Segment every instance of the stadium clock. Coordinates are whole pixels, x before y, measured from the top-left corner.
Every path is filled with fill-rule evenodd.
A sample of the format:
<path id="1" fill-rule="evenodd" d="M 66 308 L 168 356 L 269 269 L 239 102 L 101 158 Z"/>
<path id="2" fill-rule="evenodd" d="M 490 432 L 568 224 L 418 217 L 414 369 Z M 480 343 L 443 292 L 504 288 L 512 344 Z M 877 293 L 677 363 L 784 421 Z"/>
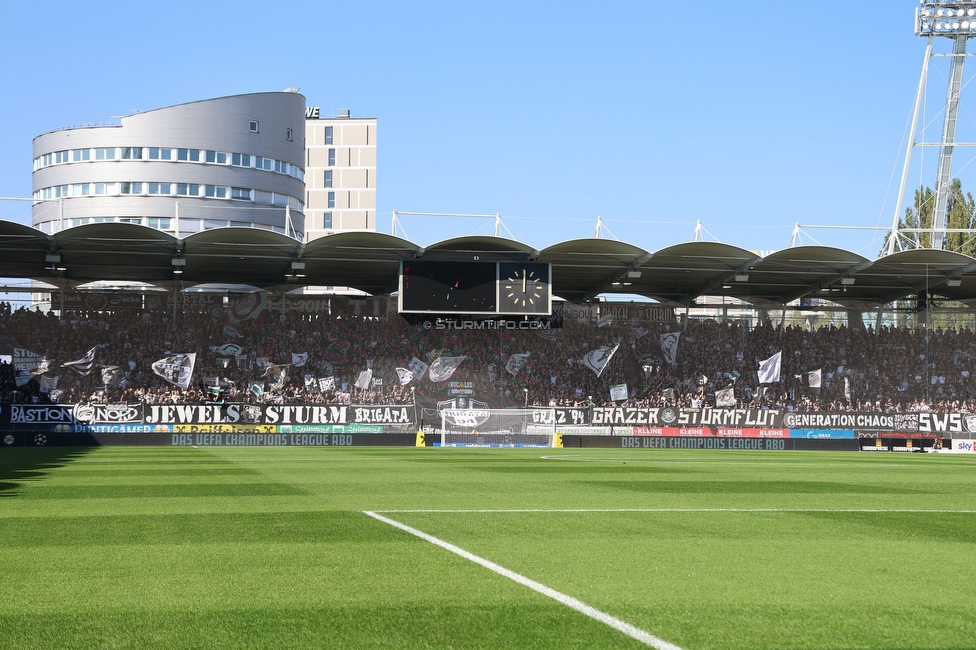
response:
<path id="1" fill-rule="evenodd" d="M 551 301 L 549 264 L 543 263 L 506 263 L 499 263 L 500 278 L 499 287 L 499 313 L 526 314 L 551 314 Z"/>
<path id="2" fill-rule="evenodd" d="M 463 261 L 449 260 L 401 260 L 398 307 L 401 313 L 447 314 L 481 316 L 504 315 L 550 315 L 551 309 L 550 264 L 531 262 Z"/>

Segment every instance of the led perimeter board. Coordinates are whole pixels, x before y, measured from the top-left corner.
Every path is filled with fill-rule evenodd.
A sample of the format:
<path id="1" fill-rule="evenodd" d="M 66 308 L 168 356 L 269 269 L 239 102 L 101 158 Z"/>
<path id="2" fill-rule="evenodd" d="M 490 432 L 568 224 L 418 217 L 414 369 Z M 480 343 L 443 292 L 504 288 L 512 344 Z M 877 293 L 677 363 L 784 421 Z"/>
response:
<path id="1" fill-rule="evenodd" d="M 398 308 L 401 313 L 453 314 L 479 316 L 510 315 L 551 315 L 551 264 L 535 262 L 461 261 L 439 260 L 401 260 L 400 271 Z"/>

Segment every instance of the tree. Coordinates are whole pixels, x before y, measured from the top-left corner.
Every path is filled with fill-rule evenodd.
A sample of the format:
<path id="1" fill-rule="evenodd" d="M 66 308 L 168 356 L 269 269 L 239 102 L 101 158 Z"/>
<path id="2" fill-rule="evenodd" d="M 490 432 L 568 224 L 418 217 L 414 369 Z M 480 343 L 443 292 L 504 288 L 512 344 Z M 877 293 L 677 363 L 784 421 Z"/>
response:
<path id="1" fill-rule="evenodd" d="M 976 229 L 976 202 L 970 192 L 963 193 L 960 179 L 952 179 L 950 186 L 946 224 L 947 228 Z M 910 207 L 906 208 L 904 218 L 900 221 L 899 228 L 932 228 L 936 197 L 935 193 L 931 188 L 922 187 L 914 191 L 914 204 Z M 947 233 L 945 241 L 945 249 L 976 257 L 976 233 L 958 233 Z M 930 232 L 902 233 L 900 242 L 903 249 L 930 248 L 932 244 L 932 236 Z M 886 237 L 882 250 L 886 250 L 890 232 Z"/>

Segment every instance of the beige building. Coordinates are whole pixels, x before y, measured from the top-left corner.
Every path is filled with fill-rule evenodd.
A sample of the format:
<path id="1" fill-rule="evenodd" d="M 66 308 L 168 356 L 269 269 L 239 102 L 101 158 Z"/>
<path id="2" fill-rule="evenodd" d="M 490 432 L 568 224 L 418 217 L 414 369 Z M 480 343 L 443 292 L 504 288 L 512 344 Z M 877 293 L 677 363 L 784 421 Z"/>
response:
<path id="1" fill-rule="evenodd" d="M 376 158 L 377 118 L 352 118 L 348 109 L 339 109 L 337 117 L 321 117 L 319 107 L 306 107 L 306 164 L 304 176 L 306 190 L 305 213 L 305 239 L 310 240 L 341 230 L 376 230 Z"/>

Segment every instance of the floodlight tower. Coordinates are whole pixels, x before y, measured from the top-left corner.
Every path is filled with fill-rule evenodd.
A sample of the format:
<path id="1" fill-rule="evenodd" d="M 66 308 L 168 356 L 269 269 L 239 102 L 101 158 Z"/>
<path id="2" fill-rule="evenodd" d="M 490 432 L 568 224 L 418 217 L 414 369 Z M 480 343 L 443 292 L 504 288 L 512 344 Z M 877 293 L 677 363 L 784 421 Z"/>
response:
<path id="1" fill-rule="evenodd" d="M 952 160 L 954 147 L 963 144 L 955 142 L 958 110 L 968 40 L 976 36 L 976 0 L 952 0 L 946 1 L 920 0 L 920 6 L 915 9 L 915 32 L 917 36 L 927 38 L 927 46 L 913 112 L 908 149 L 906 153 L 892 228 L 886 253 L 892 254 L 898 242 L 898 231 L 912 151 L 917 146 L 924 146 L 929 143 L 915 143 L 915 136 L 922 99 L 925 90 L 929 64 L 933 56 L 951 56 L 950 70 L 944 114 L 944 120 L 937 173 L 935 206 L 932 223 L 932 249 L 942 249 L 945 243 L 950 190 Z M 952 54 L 932 54 L 935 37 L 950 38 L 953 42 Z"/>

